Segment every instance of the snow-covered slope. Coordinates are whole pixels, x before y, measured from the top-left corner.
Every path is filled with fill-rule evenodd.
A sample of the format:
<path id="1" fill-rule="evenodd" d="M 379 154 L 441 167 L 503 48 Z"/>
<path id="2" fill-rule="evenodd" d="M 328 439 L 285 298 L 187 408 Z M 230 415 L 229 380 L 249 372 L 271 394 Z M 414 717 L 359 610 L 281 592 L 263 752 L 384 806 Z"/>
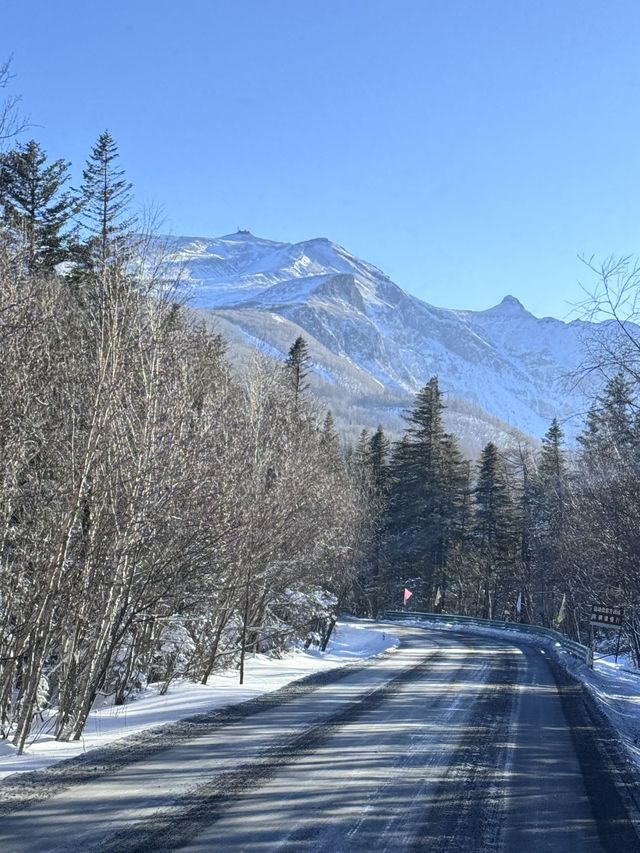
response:
<path id="1" fill-rule="evenodd" d="M 512 296 L 507 296 L 499 305 L 481 312 L 440 309 L 406 293 L 378 268 L 351 255 L 343 248 L 323 237 L 295 244 L 272 242 L 242 231 L 220 238 L 177 238 L 169 266 L 181 268 L 194 306 L 213 312 L 254 345 L 273 355 L 284 355 L 291 341 L 277 325 L 284 323 L 301 328 L 316 345 L 315 361 L 318 374 L 327 381 L 348 386 L 356 373 L 362 383 L 385 390 L 398 399 L 406 399 L 436 373 L 446 394 L 470 403 L 531 435 L 542 436 L 553 416 L 560 417 L 570 435 L 579 428 L 579 415 L 585 409 L 585 400 L 570 379 L 581 361 L 582 339 L 589 324 L 534 317 Z"/>

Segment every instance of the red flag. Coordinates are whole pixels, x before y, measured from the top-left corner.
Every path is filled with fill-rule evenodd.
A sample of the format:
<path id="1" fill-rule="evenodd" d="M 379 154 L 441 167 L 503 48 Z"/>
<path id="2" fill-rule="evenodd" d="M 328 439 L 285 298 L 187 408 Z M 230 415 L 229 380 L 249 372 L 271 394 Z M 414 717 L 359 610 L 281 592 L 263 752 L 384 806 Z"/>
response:
<path id="1" fill-rule="evenodd" d="M 406 588 L 404 590 L 404 604 L 405 606 L 409 598 L 413 595 L 412 591 L 411 591 Z"/>

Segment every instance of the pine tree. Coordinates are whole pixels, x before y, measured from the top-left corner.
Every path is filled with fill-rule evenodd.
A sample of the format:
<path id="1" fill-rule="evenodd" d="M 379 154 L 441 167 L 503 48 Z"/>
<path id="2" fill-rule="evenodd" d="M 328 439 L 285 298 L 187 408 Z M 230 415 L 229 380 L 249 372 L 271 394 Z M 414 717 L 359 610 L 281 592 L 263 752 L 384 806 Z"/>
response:
<path id="1" fill-rule="evenodd" d="M 303 337 L 299 336 L 295 341 L 291 347 L 285 364 L 287 374 L 290 384 L 295 396 L 295 408 L 297 411 L 301 395 L 310 387 L 306 379 L 311 368 L 311 361 L 307 344 Z"/>
<path id="2" fill-rule="evenodd" d="M 383 605 L 385 580 L 385 564 L 383 544 L 385 533 L 383 518 L 386 507 L 387 485 L 388 478 L 387 473 L 389 443 L 380 425 L 371 437 L 367 429 L 363 429 L 352 457 L 350 467 L 351 474 L 359 489 L 366 506 L 369 534 L 369 544 L 364 553 L 361 562 L 360 574 L 356 586 L 358 592 L 356 603 L 358 611 L 366 615 L 375 616 L 379 613 Z"/>
<path id="3" fill-rule="evenodd" d="M 553 622 L 557 585 L 567 588 L 562 577 L 562 555 L 568 487 L 568 467 L 563 446 L 564 435 L 555 417 L 542 441 L 538 469 L 531 483 L 529 532 L 534 559 L 537 607 L 536 620 L 549 625 Z"/>
<path id="4" fill-rule="evenodd" d="M 331 410 L 328 410 L 324 420 L 320 438 L 320 444 L 323 450 L 339 450 L 339 437 L 335 427 L 335 422 Z"/>
<path id="5" fill-rule="evenodd" d="M 414 408 L 405 418 L 410 425 L 403 439 L 394 449 L 389 468 L 389 495 L 386 519 L 389 560 L 397 565 L 402 576 L 396 581 L 401 584 L 409 571 L 416 581 L 417 599 L 422 607 L 431 607 L 437 585 L 447 587 L 446 574 L 451 556 L 456 514 L 462 505 L 462 462 L 455 439 L 444 431 L 442 419 L 443 406 L 437 378 L 433 377 L 417 396 Z"/>
<path id="6" fill-rule="evenodd" d="M 108 131 L 103 131 L 92 150 L 83 173 L 83 182 L 78 192 L 82 224 L 88 238 L 84 255 L 90 266 L 102 269 L 112 260 L 122 254 L 126 237 L 133 225 L 133 220 L 129 215 L 132 198 L 131 185 L 124 177 L 124 172 L 118 165 L 119 156 L 116 142 Z"/>
<path id="7" fill-rule="evenodd" d="M 450 575 L 455 563 L 460 570 L 467 534 L 467 522 L 470 487 L 469 482 L 470 471 L 469 463 L 464 460 L 459 450 L 456 437 L 446 433 L 442 443 L 443 452 L 440 459 L 440 480 L 441 484 L 440 507 L 440 519 L 442 530 L 440 543 L 441 551 L 439 562 L 439 576 L 437 580 L 440 593 L 440 610 L 447 606 L 450 585 Z"/>
<path id="8" fill-rule="evenodd" d="M 588 412 L 584 431 L 578 438 L 587 459 L 591 456 L 602 458 L 603 456 L 613 460 L 621 460 L 629 450 L 634 449 L 638 443 L 637 421 L 635 400 L 630 384 L 621 371 L 607 382 L 602 392 L 596 399 Z"/>
<path id="9" fill-rule="evenodd" d="M 362 491 L 366 493 L 369 487 L 369 433 L 366 428 L 361 430 L 358 440 L 355 446 L 351 446 L 346 455 L 346 460 L 348 469 L 353 480 Z"/>
<path id="10" fill-rule="evenodd" d="M 483 566 L 484 578 L 483 616 L 491 618 L 495 609 L 498 577 L 501 569 L 505 567 L 513 541 L 513 510 L 506 482 L 504 467 L 495 444 L 490 441 L 483 450 L 478 465 L 478 476 L 475 491 L 475 535 Z"/>
<path id="11" fill-rule="evenodd" d="M 369 465 L 372 488 L 376 494 L 381 496 L 385 493 L 387 485 L 387 467 L 390 444 L 384 433 L 383 426 L 379 425 L 376 431 L 369 441 L 368 450 Z"/>
<path id="12" fill-rule="evenodd" d="M 340 439 L 336 430 L 332 412 L 328 410 L 320 434 L 320 446 L 324 454 L 330 468 L 336 470 L 343 466 L 340 449 Z"/>
<path id="13" fill-rule="evenodd" d="M 423 460 L 430 470 L 434 466 L 439 451 L 439 447 L 445 436 L 442 420 L 443 405 L 437 377 L 432 377 L 425 387 L 418 393 L 413 410 L 405 418 L 411 425 L 408 430 L 408 434 L 423 447 Z"/>
<path id="14" fill-rule="evenodd" d="M 368 461 L 370 438 L 368 429 L 363 428 L 360 433 L 354 452 L 354 457 L 359 465 L 365 470 L 368 466 Z"/>
<path id="15" fill-rule="evenodd" d="M 3 223 L 17 236 L 18 243 L 24 246 L 27 268 L 32 272 L 39 270 L 52 271 L 56 265 L 66 257 L 70 232 L 69 226 L 74 210 L 72 196 L 62 190 L 69 178 L 69 163 L 61 158 L 47 165 L 47 155 L 34 139 L 4 154 L 0 160 L 0 203 Z"/>
<path id="16" fill-rule="evenodd" d="M 482 543 L 494 551 L 500 549 L 506 541 L 507 519 L 507 514 L 510 504 L 504 473 L 497 446 L 490 441 L 483 450 L 478 465 L 478 477 L 475 490 L 476 512 L 476 531 Z"/>
<path id="17" fill-rule="evenodd" d="M 549 536 L 555 538 L 560 535 L 563 527 L 568 481 L 568 468 L 564 446 L 564 434 L 555 417 L 549 429 L 543 438 L 537 480 L 539 493 L 538 508 L 538 518 L 546 524 Z"/>
<path id="18" fill-rule="evenodd" d="M 567 466 L 564 452 L 562 446 L 564 439 L 564 434 L 558 423 L 557 419 L 553 418 L 550 426 L 542 441 L 542 446 L 540 462 L 540 475 L 543 479 L 559 483 L 566 476 Z"/>
<path id="19" fill-rule="evenodd" d="M 362 430 L 350 459 L 350 468 L 353 477 L 358 484 L 368 495 L 376 500 L 384 495 L 387 487 L 390 444 L 381 425 L 376 431 L 372 436 L 366 428 Z"/>

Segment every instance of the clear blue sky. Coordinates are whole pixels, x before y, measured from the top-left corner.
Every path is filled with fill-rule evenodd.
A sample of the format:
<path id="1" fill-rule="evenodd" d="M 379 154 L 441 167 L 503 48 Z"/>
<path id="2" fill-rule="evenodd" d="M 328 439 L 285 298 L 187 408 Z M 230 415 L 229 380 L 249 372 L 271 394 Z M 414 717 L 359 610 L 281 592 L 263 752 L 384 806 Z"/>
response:
<path id="1" fill-rule="evenodd" d="M 13 54 L 14 86 L 36 126 L 31 130 L 53 157 L 67 156 L 79 170 L 95 138 L 106 126 L 119 142 L 122 161 L 142 203 L 159 203 L 173 234 L 216 236 L 245 226 L 262 236 L 291 242 L 325 235 L 379 266 L 406 289 L 439 306 L 485 308 L 512 292 L 534 313 L 564 317 L 581 295 L 577 281 L 586 277 L 577 254 L 636 253 L 640 234 L 640 4 L 637 0 L 341 0 L 111 0 L 106 4 L 71 0 L 0 0 L 0 58 Z"/>

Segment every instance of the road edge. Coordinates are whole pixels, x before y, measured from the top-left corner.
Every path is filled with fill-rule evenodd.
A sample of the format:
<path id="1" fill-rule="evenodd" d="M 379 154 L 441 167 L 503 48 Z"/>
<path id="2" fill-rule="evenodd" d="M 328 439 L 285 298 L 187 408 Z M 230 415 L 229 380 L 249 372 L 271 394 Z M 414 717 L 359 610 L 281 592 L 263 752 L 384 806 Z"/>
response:
<path id="1" fill-rule="evenodd" d="M 0 780 L 0 816 L 31 807 L 73 786 L 91 781 L 143 760 L 161 751 L 276 706 L 282 705 L 300 695 L 311 693 L 327 684 L 336 683 L 395 654 L 403 645 L 402 637 L 397 645 L 372 656 L 312 673 L 291 681 L 277 689 L 246 700 L 218 707 L 209 711 L 187 716 L 171 722 L 147 728 L 76 756 L 58 761 L 45 768 L 29 771 L 17 771 Z"/>

